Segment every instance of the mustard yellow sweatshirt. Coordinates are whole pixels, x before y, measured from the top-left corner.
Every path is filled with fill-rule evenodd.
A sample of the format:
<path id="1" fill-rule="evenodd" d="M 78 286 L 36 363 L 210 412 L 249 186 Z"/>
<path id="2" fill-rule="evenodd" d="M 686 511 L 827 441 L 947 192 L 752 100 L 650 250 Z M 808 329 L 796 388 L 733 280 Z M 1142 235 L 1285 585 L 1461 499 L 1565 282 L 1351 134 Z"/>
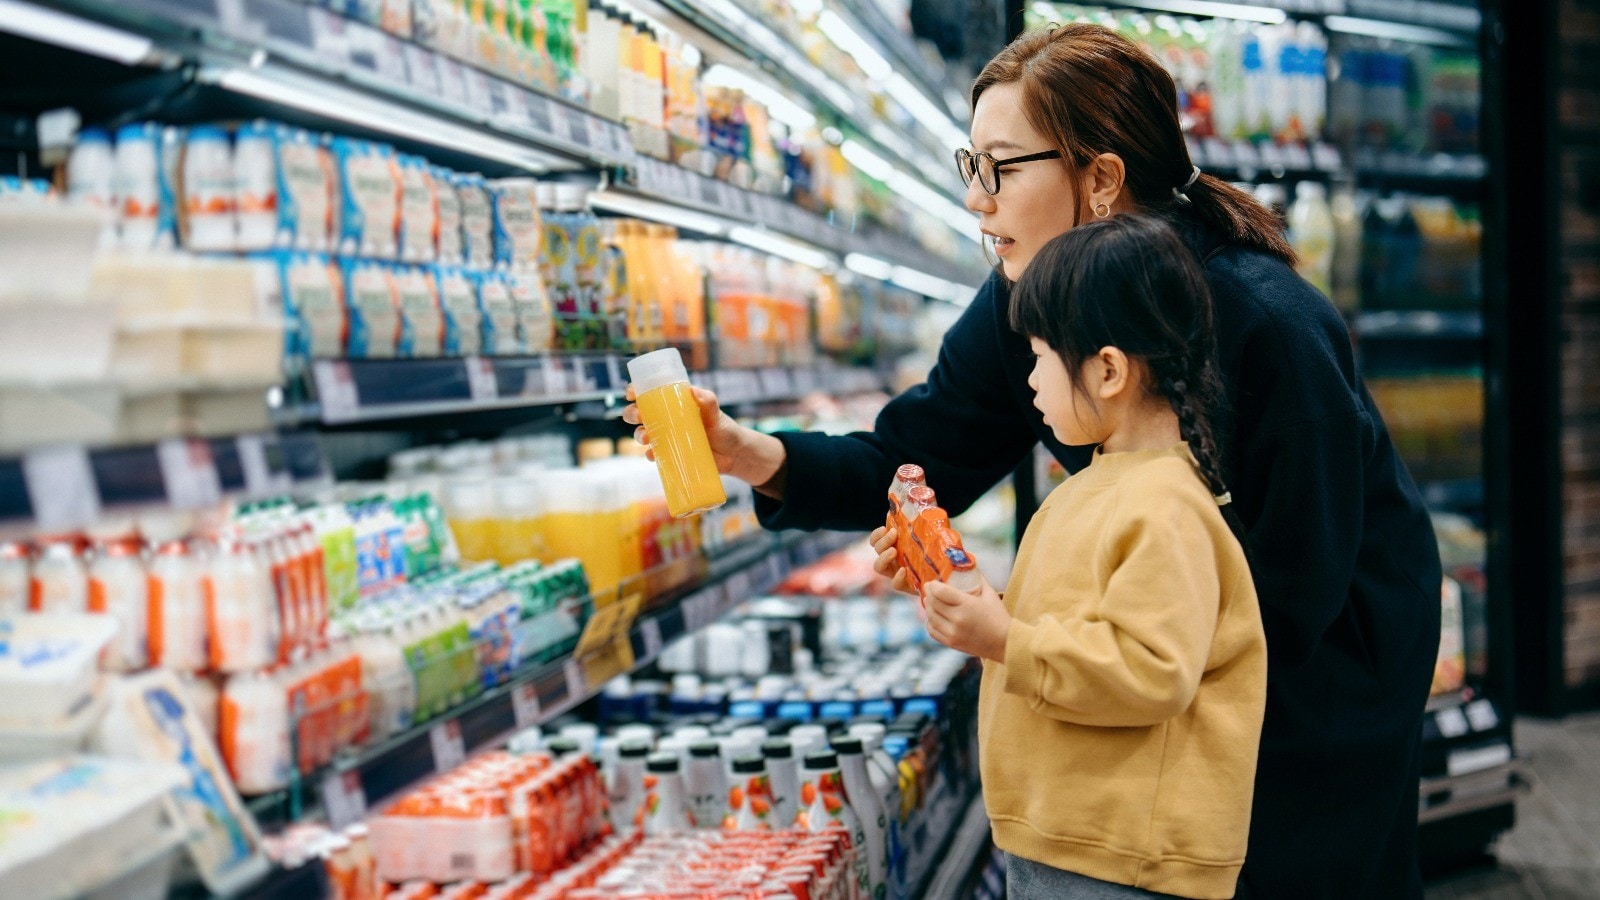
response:
<path id="1" fill-rule="evenodd" d="M 997 846 L 1012 854 L 1091 877 L 1188 898 L 1231 898 L 1245 854 L 1257 753 L 1263 715 L 1267 656 L 1257 598 L 1243 552 L 1193 465 L 1186 443 L 1164 449 L 1097 454 L 1093 462 L 1052 492 L 1028 525 L 1003 599 L 1012 617 L 1003 664 L 985 661 L 980 696 L 979 729 L 984 796 Z"/>

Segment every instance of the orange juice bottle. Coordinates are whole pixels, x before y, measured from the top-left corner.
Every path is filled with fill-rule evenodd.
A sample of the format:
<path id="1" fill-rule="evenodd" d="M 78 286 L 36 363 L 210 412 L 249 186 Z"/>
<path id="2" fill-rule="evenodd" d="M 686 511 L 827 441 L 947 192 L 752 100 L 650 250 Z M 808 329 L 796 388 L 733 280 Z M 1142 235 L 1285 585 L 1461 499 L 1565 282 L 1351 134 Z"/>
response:
<path id="1" fill-rule="evenodd" d="M 658 470 L 672 516 L 680 518 L 720 506 L 727 500 L 680 352 L 673 347 L 638 356 L 628 363 L 629 375 L 634 386 L 643 423 L 649 434 L 656 456 Z"/>

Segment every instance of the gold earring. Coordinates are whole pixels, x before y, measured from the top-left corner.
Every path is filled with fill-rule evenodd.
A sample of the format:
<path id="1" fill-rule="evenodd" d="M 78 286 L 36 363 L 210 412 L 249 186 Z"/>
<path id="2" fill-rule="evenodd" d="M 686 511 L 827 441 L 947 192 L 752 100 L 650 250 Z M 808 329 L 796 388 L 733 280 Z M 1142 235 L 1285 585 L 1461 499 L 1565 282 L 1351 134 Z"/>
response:
<path id="1" fill-rule="evenodd" d="M 1108 218 L 1110 211 L 1110 206 L 1104 202 L 1093 207 L 1094 214 L 1099 218 Z"/>

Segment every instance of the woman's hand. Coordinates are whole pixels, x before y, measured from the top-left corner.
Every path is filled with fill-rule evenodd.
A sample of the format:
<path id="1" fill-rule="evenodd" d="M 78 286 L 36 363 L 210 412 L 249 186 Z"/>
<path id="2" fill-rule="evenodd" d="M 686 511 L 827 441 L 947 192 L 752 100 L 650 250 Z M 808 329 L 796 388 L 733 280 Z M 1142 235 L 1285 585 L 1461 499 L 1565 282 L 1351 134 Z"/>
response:
<path id="1" fill-rule="evenodd" d="M 908 572 L 899 563 L 896 548 L 897 530 L 886 526 L 880 526 L 869 535 L 869 542 L 878 555 L 874 562 L 874 568 L 879 574 L 892 579 L 892 585 L 895 590 L 915 596 L 915 592 L 910 585 Z"/>
<path id="2" fill-rule="evenodd" d="M 969 594 L 942 582 L 930 582 L 924 585 L 923 599 L 928 633 L 933 639 L 946 646 L 986 660 L 1003 663 L 1011 618 L 1002 600 L 987 580 L 980 575 L 981 585 L 978 591 Z"/>
<path id="3" fill-rule="evenodd" d="M 754 486 L 766 485 L 778 472 L 787 458 L 782 443 L 775 438 L 742 426 L 720 409 L 716 395 L 708 390 L 696 387 L 691 390 L 699 409 L 713 456 L 719 472 L 741 479 Z M 646 447 L 646 458 L 655 459 L 650 437 L 642 422 L 633 385 L 628 383 L 624 397 L 629 401 L 623 412 L 623 421 L 636 426 L 635 439 Z"/>

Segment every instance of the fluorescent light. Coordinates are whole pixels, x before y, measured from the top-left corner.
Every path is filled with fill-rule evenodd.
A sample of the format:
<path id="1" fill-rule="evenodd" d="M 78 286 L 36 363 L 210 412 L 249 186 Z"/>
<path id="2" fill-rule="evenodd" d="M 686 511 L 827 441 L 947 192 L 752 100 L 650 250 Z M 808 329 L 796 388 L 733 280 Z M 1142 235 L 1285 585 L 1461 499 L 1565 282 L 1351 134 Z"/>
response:
<path id="1" fill-rule="evenodd" d="M 886 182 L 895 170 L 893 165 L 854 140 L 845 140 L 840 146 L 841 155 L 849 162 L 876 180 Z"/>
<path id="2" fill-rule="evenodd" d="M 151 39 L 74 16 L 14 0 L 0 0 L 0 30 L 38 41 L 82 52 L 128 65 L 135 65 L 148 60 L 155 48 Z"/>
<path id="3" fill-rule="evenodd" d="M 891 264 L 878 258 L 858 253 L 849 253 L 844 260 L 845 267 L 852 271 L 870 278 L 882 281 L 888 281 L 892 277 L 894 268 Z"/>
<path id="4" fill-rule="evenodd" d="M 727 220 L 666 203 L 608 190 L 590 192 L 589 205 L 594 208 L 650 221 L 658 222 L 717 237 L 724 236 L 732 225 Z"/>
<path id="5" fill-rule="evenodd" d="M 1143 9 L 1206 17 L 1223 18 L 1262 22 L 1268 24 L 1280 24 L 1288 18 L 1283 10 L 1269 7 L 1204 0 L 1132 0 L 1120 5 Z M 1052 10 L 1052 17 L 1059 17 L 1059 12 Z"/>
<path id="6" fill-rule="evenodd" d="M 964 307 L 970 304 L 976 292 L 974 287 L 953 282 L 903 266 L 893 266 L 889 280 L 896 284 L 935 299 L 943 300 Z"/>
<path id="7" fill-rule="evenodd" d="M 1474 42 L 1468 37 L 1438 29 L 1379 20 L 1335 15 L 1324 18 L 1324 25 L 1330 31 L 1448 47 L 1472 47 Z"/>
<path id="8" fill-rule="evenodd" d="M 888 83 L 888 93 L 910 112 L 912 116 L 942 143 L 952 149 L 968 142 L 968 134 L 957 126 L 937 105 L 900 73 L 894 73 Z"/>
<path id="9" fill-rule="evenodd" d="M 818 269 L 828 268 L 834 262 L 830 256 L 805 244 L 766 231 L 740 226 L 734 226 L 729 229 L 727 236 L 729 240 Z"/>
<path id="10" fill-rule="evenodd" d="M 882 182 L 901 197 L 911 202 L 929 214 L 977 242 L 982 243 L 976 216 L 941 193 L 902 171 L 854 140 L 845 140 L 839 147 L 845 159 L 870 177 Z"/>
<path id="11" fill-rule="evenodd" d="M 838 47 L 853 58 L 870 79 L 880 82 L 887 80 L 894 71 L 893 66 L 839 16 L 830 9 L 825 9 L 817 18 L 817 28 Z"/>
<path id="12" fill-rule="evenodd" d="M 775 119 L 799 131 L 806 131 L 815 125 L 816 117 L 807 110 L 775 89 L 743 72 L 723 64 L 717 64 L 710 67 L 702 78 L 705 85 L 731 88 L 740 90 L 752 99 L 763 104 Z"/>
<path id="13" fill-rule="evenodd" d="M 246 94 L 391 135 L 509 164 L 538 174 L 554 170 L 578 171 L 581 166 L 511 140 L 497 137 L 487 131 L 456 124 L 430 114 L 376 98 L 368 94 L 340 87 L 322 79 L 310 79 L 279 67 L 269 66 L 257 69 L 202 69 L 199 78 L 232 91 Z"/>

